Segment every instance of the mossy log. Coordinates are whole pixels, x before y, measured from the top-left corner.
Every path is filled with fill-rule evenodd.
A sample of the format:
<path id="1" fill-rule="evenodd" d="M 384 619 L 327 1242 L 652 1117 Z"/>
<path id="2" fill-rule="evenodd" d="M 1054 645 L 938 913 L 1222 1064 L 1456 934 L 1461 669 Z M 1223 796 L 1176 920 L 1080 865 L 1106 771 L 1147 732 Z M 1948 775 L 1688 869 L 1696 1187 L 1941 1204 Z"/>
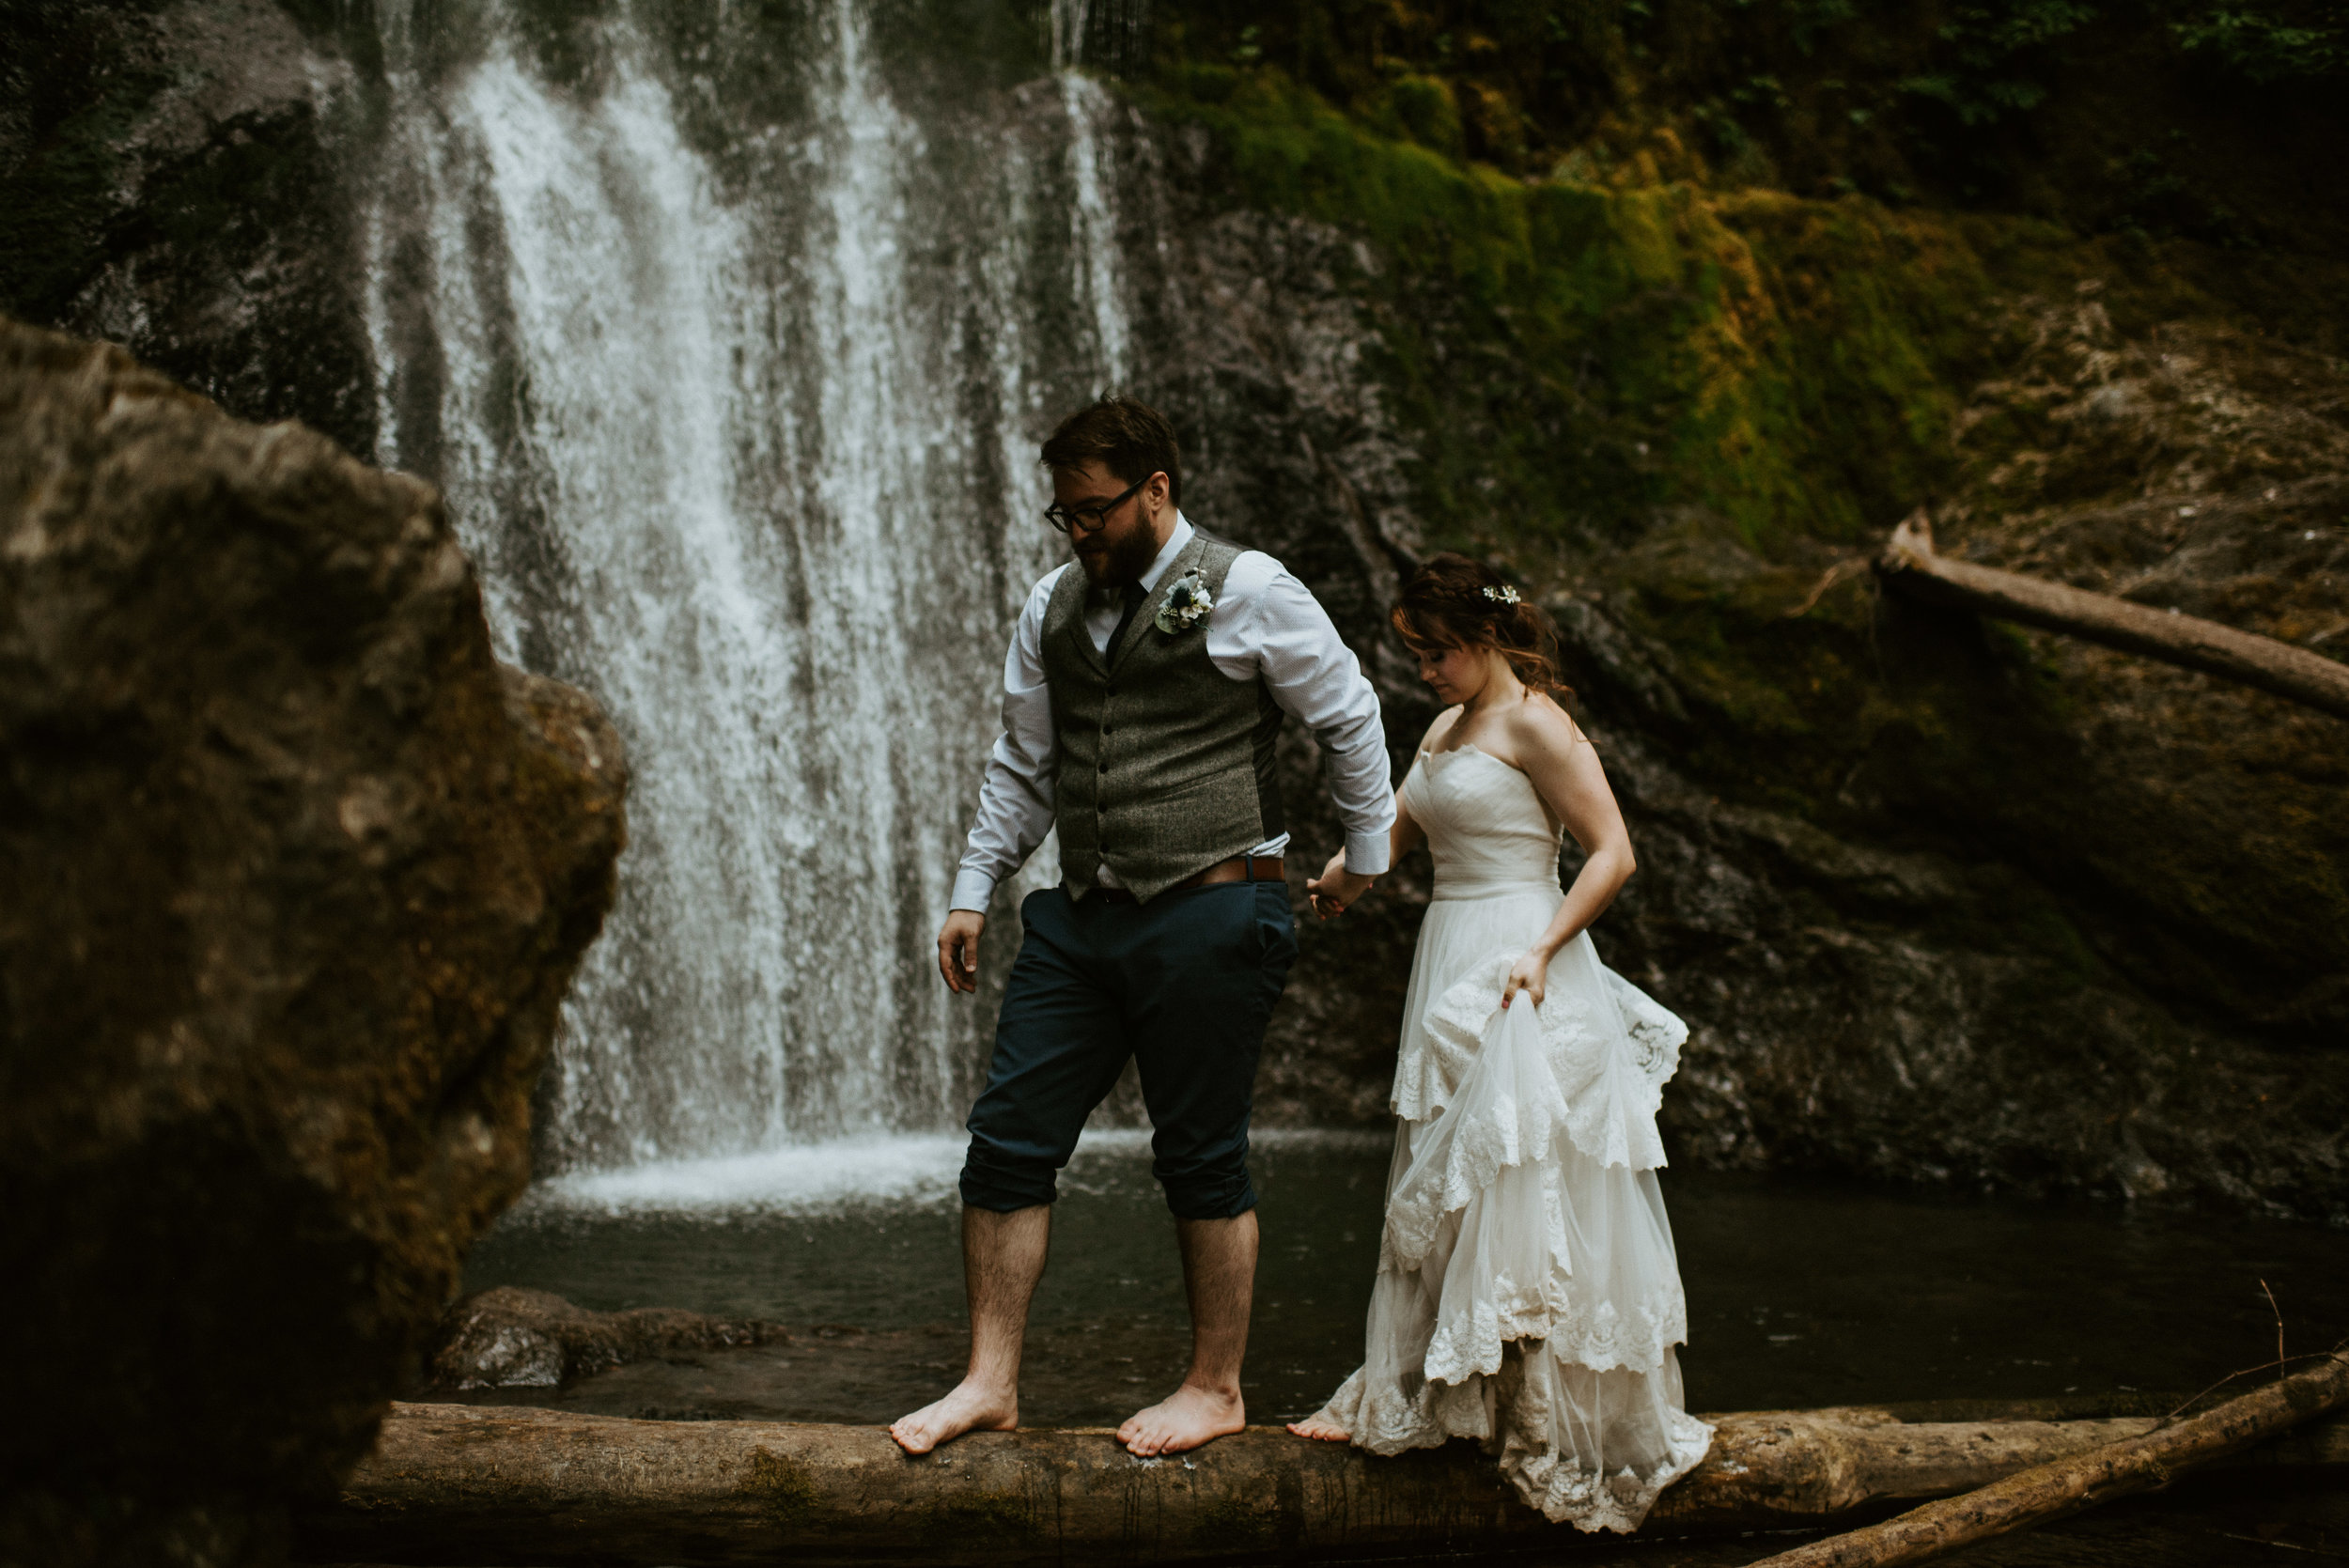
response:
<path id="1" fill-rule="evenodd" d="M 2169 1486 L 2179 1471 L 2241 1452 L 2299 1424 L 2349 1406 L 2349 1356 L 2331 1355 L 2310 1368 L 2196 1417 L 2078 1454 L 2046 1462 L 1958 1497 L 1932 1502 L 1888 1521 L 1772 1557 L 1755 1568 L 1890 1568 L 1940 1558 L 1992 1537 L 2068 1516 L 2113 1498 Z"/>
<path id="2" fill-rule="evenodd" d="M 1924 518 L 1920 513 L 1900 524 L 1875 567 L 1885 586 L 1923 600 L 2062 633 L 2248 685 L 2349 720 L 2349 666 L 2283 642 L 2183 613 L 2159 611 L 2121 598 L 1938 555 Z"/>
<path id="3" fill-rule="evenodd" d="M 847 1561 L 1018 1562 L 1104 1560 L 1154 1562 L 1268 1554 L 1292 1559 L 1402 1549 L 1435 1553 L 1590 1540 L 1529 1510 L 1469 1444 L 1385 1459 L 1256 1427 L 1183 1457 L 1136 1461 L 1103 1430 L 974 1434 L 920 1460 L 904 1456 L 879 1427 L 633 1421 L 517 1407 L 397 1405 L 336 1505 L 303 1522 L 303 1554 L 314 1560 L 711 1564 Z M 1666 1536 L 1815 1526 L 1962 1491 L 2053 1458 L 2081 1453 L 2148 1431 L 2150 1419 L 1905 1423 L 1884 1410 L 1848 1409 L 1721 1415 L 1708 1458 L 1660 1499 L 1642 1533 Z M 2349 1465 L 2349 1427 L 2310 1435 L 2270 1462 Z"/>

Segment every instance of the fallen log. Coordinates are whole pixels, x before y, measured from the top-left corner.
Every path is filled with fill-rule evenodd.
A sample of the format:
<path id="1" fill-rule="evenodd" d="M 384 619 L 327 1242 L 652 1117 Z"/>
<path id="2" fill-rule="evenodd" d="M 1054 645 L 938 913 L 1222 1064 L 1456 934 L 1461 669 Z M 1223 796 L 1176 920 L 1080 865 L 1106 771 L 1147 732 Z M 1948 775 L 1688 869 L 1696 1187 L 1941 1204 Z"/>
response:
<path id="1" fill-rule="evenodd" d="M 2047 629 L 2235 681 L 2349 720 L 2349 665 L 2277 640 L 2193 616 L 2148 608 L 2122 598 L 1937 555 L 1922 511 L 1900 524 L 1875 567 L 1884 586 L 1918 599 Z"/>
<path id="2" fill-rule="evenodd" d="M 2349 1406 L 2349 1356 L 2332 1355 L 2322 1363 L 2197 1417 L 2078 1454 L 2038 1465 L 1961 1496 L 1932 1502 L 1890 1520 L 1767 1558 L 1754 1568 L 1892 1568 L 1939 1558 L 1992 1537 L 2052 1521 L 2126 1495 L 2166 1488 L 2182 1470 L 2240 1452 L 2305 1421 Z"/>
<path id="3" fill-rule="evenodd" d="M 1266 1555 L 1290 1560 L 1392 1552 L 1438 1553 L 1589 1541 L 1529 1510 L 1470 1444 L 1384 1459 L 1258 1427 L 1174 1459 L 1134 1460 L 1103 1430 L 973 1434 L 925 1458 L 907 1458 L 878 1427 L 633 1421 L 520 1407 L 397 1405 L 337 1502 L 301 1522 L 302 1557 L 312 1561 L 717 1565 L 759 1562 L 911 1562 L 1175 1561 Z M 1814 1527 L 1970 1488 L 2054 1457 L 2081 1453 L 2148 1430 L 2152 1419 L 1909 1423 L 1863 1408 L 1719 1415 L 1713 1451 L 1697 1469 L 1663 1495 L 1643 1534 L 1675 1535 Z M 2304 1443 L 2295 1462 L 2349 1467 L 2349 1423 Z"/>

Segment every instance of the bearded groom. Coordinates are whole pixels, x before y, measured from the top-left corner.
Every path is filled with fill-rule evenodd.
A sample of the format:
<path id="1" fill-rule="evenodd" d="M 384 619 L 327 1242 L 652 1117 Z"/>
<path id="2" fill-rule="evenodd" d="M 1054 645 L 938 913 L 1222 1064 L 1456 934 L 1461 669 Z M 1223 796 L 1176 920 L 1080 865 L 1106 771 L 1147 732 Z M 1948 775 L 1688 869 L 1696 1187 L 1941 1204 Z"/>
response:
<path id="1" fill-rule="evenodd" d="M 1140 1457 L 1188 1451 L 1245 1424 L 1240 1385 L 1259 1236 L 1245 1155 L 1253 1079 L 1265 1027 L 1297 951 L 1283 860 L 1288 844 L 1272 751 L 1285 716 L 1316 735 L 1346 837 L 1345 870 L 1313 887 L 1344 907 L 1385 872 L 1394 807 L 1377 699 L 1320 605 L 1277 561 L 1203 533 L 1181 515 L 1179 457 L 1170 424 L 1143 403 L 1108 396 L 1067 418 L 1041 448 L 1056 495 L 1046 518 L 1071 537 L 1075 559 L 1036 582 L 1018 621 L 1004 668 L 1003 735 L 992 751 L 938 951 L 942 976 L 957 992 L 975 990 L 978 942 L 993 891 L 1057 827 L 1062 883 L 1022 902 L 1023 939 L 1005 986 L 988 1079 L 966 1124 L 972 1139 L 960 1183 L 972 1343 L 966 1378 L 942 1399 L 896 1421 L 890 1432 L 908 1452 L 923 1453 L 966 1431 L 1013 1429 L 1027 1307 L 1045 1263 L 1056 1185 L 1086 1119 L 1133 1056 L 1153 1128 L 1154 1171 L 1174 1216 L 1194 1331 L 1190 1371 L 1172 1396 L 1128 1419 L 1117 1436 Z"/>

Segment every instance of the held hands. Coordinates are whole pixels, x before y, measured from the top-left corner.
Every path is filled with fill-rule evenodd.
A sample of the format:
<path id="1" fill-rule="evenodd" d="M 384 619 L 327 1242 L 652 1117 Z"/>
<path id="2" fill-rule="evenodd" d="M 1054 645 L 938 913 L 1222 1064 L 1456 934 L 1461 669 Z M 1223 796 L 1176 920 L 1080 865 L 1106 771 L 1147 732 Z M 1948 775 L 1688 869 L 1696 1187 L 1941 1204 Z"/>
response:
<path id="1" fill-rule="evenodd" d="M 1336 918 L 1375 885 L 1376 877 L 1351 873 L 1345 868 L 1343 850 L 1332 856 L 1318 877 L 1309 879 L 1307 886 L 1309 901 L 1318 918 L 1325 921 Z"/>
<path id="2" fill-rule="evenodd" d="M 985 924 L 985 915 L 972 910 L 957 909 L 950 912 L 938 939 L 939 967 L 951 990 L 957 992 L 975 992 L 979 939 Z"/>
<path id="3" fill-rule="evenodd" d="M 1553 955 L 1550 952 L 1537 947 L 1521 955 L 1513 966 L 1506 980 L 1501 1004 L 1503 1009 L 1508 1008 L 1514 996 L 1522 989 L 1533 1004 L 1537 1008 L 1544 1000 L 1548 968 Z"/>

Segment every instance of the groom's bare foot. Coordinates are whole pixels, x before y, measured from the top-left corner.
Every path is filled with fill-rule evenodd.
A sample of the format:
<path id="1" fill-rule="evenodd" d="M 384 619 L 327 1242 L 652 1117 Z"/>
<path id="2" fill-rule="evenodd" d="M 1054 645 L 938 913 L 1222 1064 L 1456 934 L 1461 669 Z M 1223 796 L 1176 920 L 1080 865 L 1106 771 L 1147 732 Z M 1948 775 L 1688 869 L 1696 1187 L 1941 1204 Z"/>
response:
<path id="1" fill-rule="evenodd" d="M 1017 1427 L 1018 1408 L 1016 1393 L 1003 1393 L 966 1379 L 945 1397 L 895 1421 L 889 1429 L 891 1436 L 910 1454 L 925 1454 L 945 1442 L 972 1430 L 1011 1430 Z"/>
<path id="2" fill-rule="evenodd" d="M 1287 1430 L 1299 1436 L 1326 1442 L 1350 1442 L 1350 1434 L 1343 1428 L 1316 1415 L 1299 1421 L 1288 1423 Z"/>
<path id="3" fill-rule="evenodd" d="M 1244 1404 L 1238 1392 L 1220 1393 L 1187 1383 L 1163 1402 L 1135 1414 L 1117 1431 L 1117 1437 L 1134 1456 L 1148 1457 L 1193 1450 L 1219 1436 L 1241 1431 L 1245 1424 Z"/>

